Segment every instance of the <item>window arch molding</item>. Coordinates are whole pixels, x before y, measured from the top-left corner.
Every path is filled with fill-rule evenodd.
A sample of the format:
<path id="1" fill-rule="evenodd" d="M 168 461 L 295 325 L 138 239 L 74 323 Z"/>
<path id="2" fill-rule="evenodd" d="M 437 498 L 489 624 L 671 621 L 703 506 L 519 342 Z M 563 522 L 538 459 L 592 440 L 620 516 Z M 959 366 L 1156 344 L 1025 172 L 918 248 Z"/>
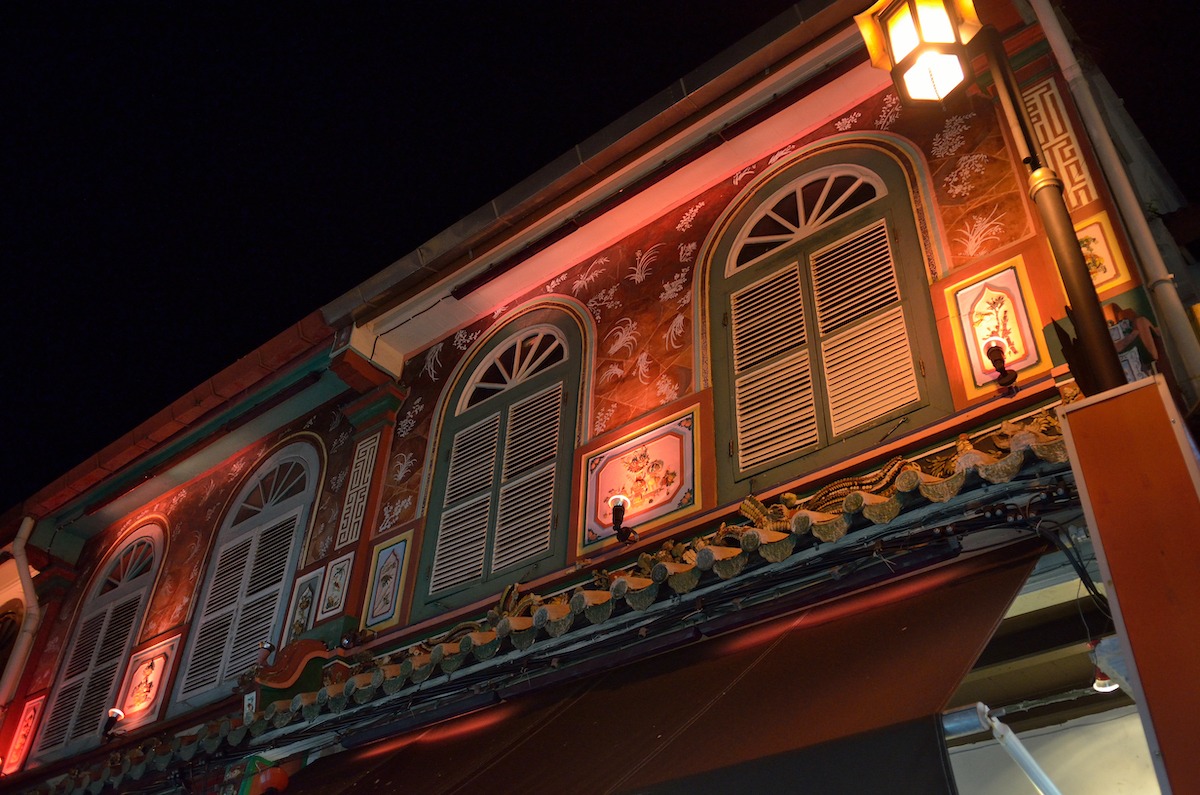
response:
<path id="1" fill-rule="evenodd" d="M 708 238 L 698 279 L 706 361 L 703 375 L 718 397 L 717 439 L 720 497 L 731 501 L 753 490 L 809 472 L 878 443 L 883 426 L 898 422 L 908 429 L 945 415 L 952 409 L 928 287 L 931 275 L 937 273 L 923 193 L 926 180 L 916 160 L 888 141 L 839 140 L 816 145 L 781 162 L 751 183 L 730 205 Z M 834 195 L 829 177 L 870 186 L 875 193 L 812 224 L 804 224 L 805 209 L 781 214 L 792 223 L 766 227 L 762 220 L 782 197 L 800 195 L 808 185 L 818 185 L 813 197 Z M 765 239 L 772 244 L 744 254 L 745 245 Z"/>
<path id="2" fill-rule="evenodd" d="M 214 542 L 197 596 L 174 692 L 172 714 L 225 697 L 229 684 L 256 662 L 260 641 L 279 643 L 287 600 L 299 557 L 313 517 L 320 490 L 323 461 L 317 440 L 306 434 L 286 440 L 248 475 L 230 504 Z"/>
<path id="3" fill-rule="evenodd" d="M 33 750 L 35 757 L 51 760 L 98 744 L 108 709 L 115 704 L 131 652 L 140 631 L 149 597 L 156 580 L 166 543 L 161 523 L 149 521 L 127 534 L 111 548 L 89 583 L 79 606 L 73 632 L 56 679 Z"/>
<path id="4" fill-rule="evenodd" d="M 531 302 L 506 315 L 466 352 L 440 397 L 427 457 L 436 463 L 428 470 L 424 491 L 425 537 L 421 552 L 420 577 L 413 613 L 414 620 L 468 603 L 506 585 L 565 564 L 572 453 L 579 440 L 587 405 L 587 354 L 591 338 L 588 313 L 574 302 L 556 299 Z"/>

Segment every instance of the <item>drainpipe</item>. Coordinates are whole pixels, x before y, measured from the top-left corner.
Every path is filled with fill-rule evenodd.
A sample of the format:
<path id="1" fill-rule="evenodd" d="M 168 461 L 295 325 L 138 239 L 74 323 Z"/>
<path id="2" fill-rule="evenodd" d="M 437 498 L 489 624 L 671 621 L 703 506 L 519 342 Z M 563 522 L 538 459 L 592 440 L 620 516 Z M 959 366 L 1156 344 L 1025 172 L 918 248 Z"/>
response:
<path id="1" fill-rule="evenodd" d="M 1200 393 L 1200 343 L 1192 327 L 1173 280 L 1158 248 L 1142 207 L 1106 126 L 1098 106 L 1058 18 L 1048 0 L 1030 0 L 1035 14 L 1067 81 L 1103 170 L 1129 232 L 1142 267 L 1142 274 L 1156 313 L 1164 325 L 1183 370 L 1182 384 L 1186 398 L 1193 406 Z"/>
<path id="2" fill-rule="evenodd" d="M 20 678 L 23 672 L 42 618 L 42 613 L 29 572 L 29 566 L 26 554 L 26 544 L 35 525 L 33 516 L 24 516 L 16 536 L 10 547 L 21 583 L 24 605 L 24 615 L 22 624 L 0 682 L 0 715 L 6 712 L 12 701 Z"/>
<path id="3" fill-rule="evenodd" d="M 982 703 L 977 704 L 944 714 L 942 718 L 944 732 L 947 740 L 956 739 L 983 731 L 990 731 L 1001 746 L 1022 769 L 1041 795 L 1061 795 L 1060 791 L 1047 775 L 1009 727 L 992 715 L 992 710 Z"/>

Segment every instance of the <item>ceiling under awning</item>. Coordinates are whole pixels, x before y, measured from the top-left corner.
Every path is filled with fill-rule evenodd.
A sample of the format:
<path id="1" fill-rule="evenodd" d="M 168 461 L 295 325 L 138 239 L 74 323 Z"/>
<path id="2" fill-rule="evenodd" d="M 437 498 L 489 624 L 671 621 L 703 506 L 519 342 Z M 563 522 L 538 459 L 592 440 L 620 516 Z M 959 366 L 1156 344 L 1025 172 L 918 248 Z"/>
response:
<path id="1" fill-rule="evenodd" d="M 928 787 L 926 776 L 943 777 L 935 721 L 978 656 L 1042 550 L 1040 542 L 1027 539 L 968 556 L 676 650 L 524 694 L 511 688 L 502 701 L 464 716 L 324 757 L 294 774 L 287 793 L 396 792 L 453 793 L 485 790 L 530 793 L 636 792 L 709 789 L 715 790 L 763 771 L 790 771 L 812 783 L 833 774 L 853 791 L 863 791 L 871 776 Z M 386 735 L 386 724 L 358 738 Z M 354 745 L 356 736 L 347 731 L 342 744 Z M 877 764 L 891 749 L 891 764 Z M 822 744 L 819 753 L 796 754 Z M 925 769 L 896 770 L 898 763 Z M 792 791 L 794 779 L 779 786 Z"/>

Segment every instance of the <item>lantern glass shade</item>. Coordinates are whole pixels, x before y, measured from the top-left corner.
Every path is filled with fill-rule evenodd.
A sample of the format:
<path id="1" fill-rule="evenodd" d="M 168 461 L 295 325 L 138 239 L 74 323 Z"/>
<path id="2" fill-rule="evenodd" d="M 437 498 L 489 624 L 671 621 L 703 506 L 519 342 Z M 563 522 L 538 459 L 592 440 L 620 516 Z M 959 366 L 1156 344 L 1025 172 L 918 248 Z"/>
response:
<path id="1" fill-rule="evenodd" d="M 901 77 L 909 99 L 919 101 L 941 101 L 965 80 L 965 73 L 961 59 L 954 55 L 942 52 L 926 51 L 919 56 L 913 65 L 904 70 Z"/>
<path id="2" fill-rule="evenodd" d="M 920 45 L 920 37 L 909 5 L 905 3 L 896 7 L 893 12 L 886 20 L 886 29 L 893 60 L 897 63 L 901 61 Z"/>
<path id="3" fill-rule="evenodd" d="M 905 99 L 917 101 L 941 101 L 966 80 L 969 72 L 965 46 L 981 27 L 971 0 L 881 0 L 856 18 L 870 54 L 873 65 L 890 71 L 897 88 Z"/>

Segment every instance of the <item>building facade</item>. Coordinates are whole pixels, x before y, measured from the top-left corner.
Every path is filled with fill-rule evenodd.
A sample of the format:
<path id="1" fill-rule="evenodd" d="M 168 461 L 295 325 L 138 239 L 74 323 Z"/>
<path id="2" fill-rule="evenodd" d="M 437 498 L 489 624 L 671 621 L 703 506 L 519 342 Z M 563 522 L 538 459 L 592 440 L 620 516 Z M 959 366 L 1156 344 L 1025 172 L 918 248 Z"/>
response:
<path id="1" fill-rule="evenodd" d="M 813 2 L 658 99 L 659 111 L 585 143 L 540 175 L 304 320 L 8 514 L 4 531 L 15 549 L 0 571 L 9 647 L 1 744 L 4 776 L 29 791 L 298 789 L 374 742 L 438 770 L 439 780 L 410 771 L 395 786 L 465 787 L 464 764 L 404 739 L 476 719 L 474 750 L 573 699 L 563 689 L 619 667 L 662 661 L 664 681 L 705 688 L 686 676 L 736 658 L 756 630 L 807 615 L 814 628 L 787 653 L 820 669 L 814 645 L 839 650 L 828 698 L 782 696 L 820 711 L 799 718 L 826 728 L 756 736 L 689 763 L 667 750 L 595 783 L 596 791 L 663 787 L 747 772 L 745 765 L 827 743 L 855 743 L 876 730 L 934 755 L 920 727 L 946 708 L 1026 578 L 1073 556 L 1067 537 L 1084 526 L 1054 407 L 1080 396 L 1055 326 L 1069 329 L 1065 297 L 1006 122 L 986 80 L 941 105 L 904 106 L 886 73 L 871 67 L 852 17 L 863 3 Z M 1040 20 L 1027 5 L 980 2 L 981 18 L 1001 31 L 1038 136 L 1057 174 L 1128 380 L 1160 376 L 1183 405 L 1191 388 L 1164 339 L 1122 211 Z M 920 695 L 871 715 L 844 717 L 854 685 L 902 663 Z M 653 697 L 627 694 L 596 705 L 622 726 Z M 560 772 L 522 780 L 522 789 L 558 791 L 574 757 L 542 759 Z M 946 647 L 946 663 L 921 669 L 921 655 Z M 771 705 L 747 699 L 740 708 L 770 716 Z M 586 735 L 590 724 L 577 715 L 562 725 Z M 1018 389 L 996 384 L 1010 370 Z"/>

